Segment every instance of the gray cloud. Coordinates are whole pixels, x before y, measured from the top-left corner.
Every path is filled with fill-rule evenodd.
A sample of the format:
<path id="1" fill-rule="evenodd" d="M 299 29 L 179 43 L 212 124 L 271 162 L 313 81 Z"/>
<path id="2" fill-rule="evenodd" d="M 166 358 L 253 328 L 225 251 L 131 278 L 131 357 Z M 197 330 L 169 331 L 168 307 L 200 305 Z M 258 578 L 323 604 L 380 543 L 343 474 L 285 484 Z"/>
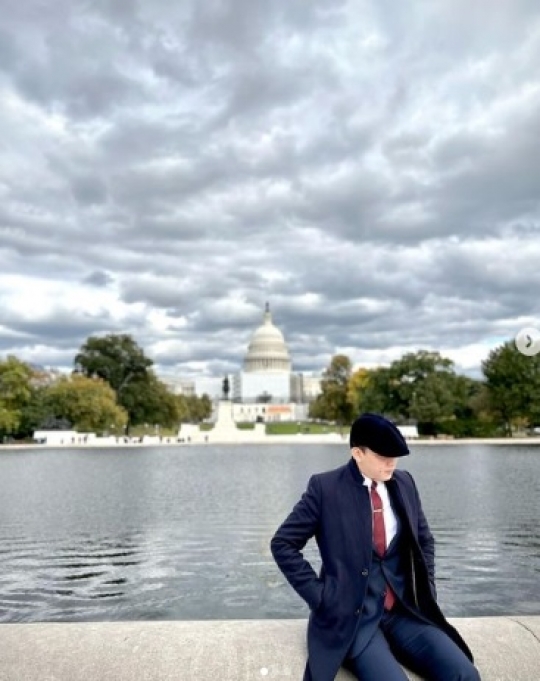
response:
<path id="1" fill-rule="evenodd" d="M 82 279 L 82 283 L 87 284 L 98 287 L 106 287 L 115 280 L 109 273 L 99 270 L 97 270 L 92 272 Z"/>
<path id="2" fill-rule="evenodd" d="M 150 1 L 88 2 L 61 0 L 47 7 L 35 0 L 17 4 L 1 0 L 0 83 L 4 145 L 0 166 L 0 299 L 2 306 L 0 349 L 45 364 L 66 362 L 89 333 L 131 332 L 159 364 L 181 374 L 223 372 L 239 366 L 266 300 L 270 300 L 298 370 L 320 370 L 338 348 L 346 348 L 357 362 L 385 361 L 408 348 L 446 348 L 461 356 L 469 346 L 486 346 L 538 320 L 540 197 L 540 91 L 537 72 L 540 59 L 540 13 L 532 0 L 502 1 L 494 13 L 486 2 L 420 2 L 410 9 L 395 1 L 253 3 L 243 0 L 209 3 Z"/>
<path id="3" fill-rule="evenodd" d="M 103 333 L 115 326 L 108 315 L 94 316 L 82 313 L 77 319 L 63 312 L 59 311 L 51 314 L 44 319 L 32 319 L 14 314 L 8 314 L 3 317 L 3 324 L 26 339 L 26 343 L 46 344 L 51 343 L 57 348 L 65 349 L 73 347 L 74 340 L 79 338 L 80 344 L 90 335 Z"/>

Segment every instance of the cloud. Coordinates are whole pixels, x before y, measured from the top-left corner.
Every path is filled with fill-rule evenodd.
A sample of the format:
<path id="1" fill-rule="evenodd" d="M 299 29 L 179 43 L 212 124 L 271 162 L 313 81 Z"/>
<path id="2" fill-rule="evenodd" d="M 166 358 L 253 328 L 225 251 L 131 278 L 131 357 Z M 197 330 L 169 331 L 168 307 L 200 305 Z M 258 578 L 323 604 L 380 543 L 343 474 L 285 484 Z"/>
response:
<path id="1" fill-rule="evenodd" d="M 92 272 L 82 279 L 82 283 L 92 285 L 98 287 L 106 287 L 115 280 L 109 273 L 99 270 L 97 270 Z"/>
<path id="2" fill-rule="evenodd" d="M 4 126 L 0 163 L 0 349 L 39 363 L 67 366 L 88 334 L 130 332 L 162 369 L 184 375 L 223 373 L 239 367 L 267 299 L 287 340 L 296 370 L 322 370 L 334 352 L 346 350 L 357 364 L 375 365 L 420 347 L 444 351 L 469 373 L 478 373 L 482 353 L 526 324 L 539 326 L 540 98 L 540 13 L 532 0 L 502 1 L 493 13 L 488 2 L 418 2 L 412 8 L 391 0 L 314 1 L 258 4 L 242 0 L 172 4 L 163 0 L 93 2 L 61 0 L 46 8 L 36 0 L 15 4 L 0 2 L 0 109 Z"/>

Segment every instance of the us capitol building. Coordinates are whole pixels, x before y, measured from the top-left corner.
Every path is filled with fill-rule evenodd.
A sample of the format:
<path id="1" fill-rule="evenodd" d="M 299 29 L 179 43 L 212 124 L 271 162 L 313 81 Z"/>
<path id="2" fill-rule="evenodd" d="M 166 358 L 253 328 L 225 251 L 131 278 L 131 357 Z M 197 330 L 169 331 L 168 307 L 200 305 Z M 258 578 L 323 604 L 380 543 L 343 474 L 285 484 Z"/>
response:
<path id="1" fill-rule="evenodd" d="M 242 370 L 228 376 L 230 388 L 229 398 L 232 402 L 233 418 L 236 422 L 306 420 L 308 415 L 309 404 L 320 392 L 321 376 L 293 373 L 291 358 L 283 334 L 273 322 L 268 302 L 265 308 L 262 323 L 254 332 L 249 343 Z M 166 381 L 173 390 L 187 394 L 208 394 L 215 403 L 222 397 L 222 389 L 223 377 L 190 381 Z"/>

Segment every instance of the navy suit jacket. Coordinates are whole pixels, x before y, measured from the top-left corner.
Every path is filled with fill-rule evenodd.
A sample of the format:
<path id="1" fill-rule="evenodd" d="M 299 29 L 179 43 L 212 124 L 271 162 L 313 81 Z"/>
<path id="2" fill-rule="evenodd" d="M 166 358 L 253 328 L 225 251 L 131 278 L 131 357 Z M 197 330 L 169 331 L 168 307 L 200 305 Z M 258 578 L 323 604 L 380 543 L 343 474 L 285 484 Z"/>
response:
<path id="1" fill-rule="evenodd" d="M 312 476 L 304 494 L 272 538 L 270 546 L 274 559 L 290 584 L 310 607 L 307 638 L 308 656 L 304 681 L 333 681 L 352 641 L 365 597 L 373 553 L 372 516 L 369 494 L 355 460 L 351 457 L 349 463 L 334 470 Z M 472 654 L 460 635 L 446 620 L 436 602 L 434 540 L 423 512 L 418 492 L 411 473 L 396 469 L 391 480 L 386 483 L 393 502 L 405 523 L 404 530 L 409 541 L 410 569 L 406 577 L 415 596 L 417 610 L 424 617 L 444 630 L 472 661 Z M 318 576 L 301 551 L 311 537 L 316 539 L 322 561 L 321 571 Z"/>

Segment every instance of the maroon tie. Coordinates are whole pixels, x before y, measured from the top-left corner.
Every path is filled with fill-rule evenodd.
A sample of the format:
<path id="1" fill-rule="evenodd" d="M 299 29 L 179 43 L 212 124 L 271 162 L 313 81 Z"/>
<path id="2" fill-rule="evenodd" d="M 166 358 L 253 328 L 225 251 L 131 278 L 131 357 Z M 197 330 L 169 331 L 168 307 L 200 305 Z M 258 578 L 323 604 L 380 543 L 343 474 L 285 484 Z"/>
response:
<path id="1" fill-rule="evenodd" d="M 371 487 L 371 496 L 373 511 L 373 539 L 376 552 L 382 557 L 386 551 L 386 538 L 384 518 L 382 499 L 376 489 L 377 483 L 373 481 Z M 384 608 L 389 611 L 393 606 L 395 602 L 395 596 L 389 585 L 387 585 L 384 601 Z"/>

